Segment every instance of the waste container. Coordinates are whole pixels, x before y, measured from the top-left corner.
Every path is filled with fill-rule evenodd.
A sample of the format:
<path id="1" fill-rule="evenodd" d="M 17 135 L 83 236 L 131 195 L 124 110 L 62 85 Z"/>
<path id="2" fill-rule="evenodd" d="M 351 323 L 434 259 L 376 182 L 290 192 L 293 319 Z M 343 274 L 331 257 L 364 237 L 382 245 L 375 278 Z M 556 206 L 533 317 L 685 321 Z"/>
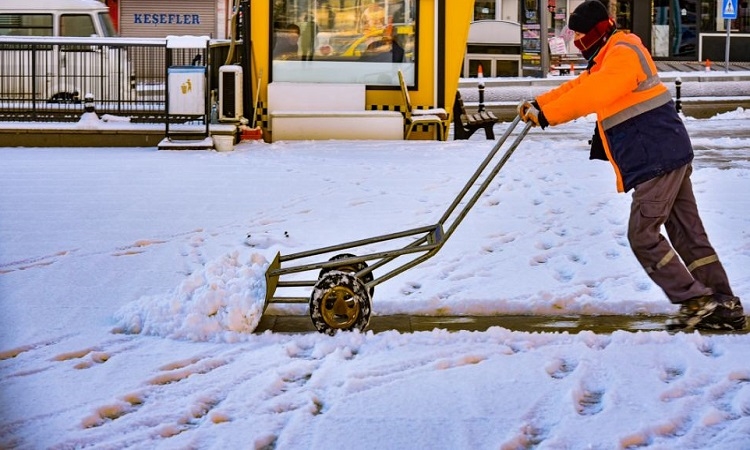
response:
<path id="1" fill-rule="evenodd" d="M 169 114 L 174 115 L 201 115 L 205 114 L 206 108 L 206 66 L 174 66 L 168 68 L 168 96 Z"/>
<path id="2" fill-rule="evenodd" d="M 213 144 L 210 138 L 207 94 L 210 90 L 210 82 L 207 76 L 209 64 L 209 36 L 168 36 L 166 44 L 166 97 L 165 138 L 159 143 L 159 149 L 212 148 Z M 186 63 L 192 60 L 191 65 Z"/>

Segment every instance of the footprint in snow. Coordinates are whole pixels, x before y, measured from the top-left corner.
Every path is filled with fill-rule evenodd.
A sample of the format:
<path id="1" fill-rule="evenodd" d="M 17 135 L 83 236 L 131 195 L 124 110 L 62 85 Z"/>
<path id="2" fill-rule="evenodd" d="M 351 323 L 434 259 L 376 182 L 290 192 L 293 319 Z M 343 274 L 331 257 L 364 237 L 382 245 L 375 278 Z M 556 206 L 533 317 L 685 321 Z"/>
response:
<path id="1" fill-rule="evenodd" d="M 662 368 L 659 377 L 663 382 L 668 384 L 682 377 L 685 372 L 685 368 L 682 366 L 674 365 L 670 365 Z"/>
<path id="2" fill-rule="evenodd" d="M 401 293 L 406 296 L 407 296 L 412 294 L 416 292 L 420 289 L 421 289 L 421 283 L 415 282 L 407 282 L 403 288 L 402 286 Z"/>
<path id="3" fill-rule="evenodd" d="M 581 386 L 573 392 L 575 410 L 579 415 L 588 416 L 597 414 L 603 410 L 603 402 L 604 390 L 599 388 L 592 388 Z"/>
<path id="4" fill-rule="evenodd" d="M 578 365 L 577 361 L 561 358 L 557 358 L 552 361 L 548 363 L 545 369 L 549 376 L 555 379 L 562 379 L 566 377 L 575 370 Z"/>

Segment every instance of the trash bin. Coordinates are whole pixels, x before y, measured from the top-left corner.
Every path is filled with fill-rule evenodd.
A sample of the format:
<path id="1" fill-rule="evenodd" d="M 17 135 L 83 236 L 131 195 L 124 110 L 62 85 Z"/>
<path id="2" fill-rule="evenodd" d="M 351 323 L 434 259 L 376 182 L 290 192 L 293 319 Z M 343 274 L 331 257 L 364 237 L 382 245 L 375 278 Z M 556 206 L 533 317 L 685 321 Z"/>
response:
<path id="1" fill-rule="evenodd" d="M 166 97 L 165 138 L 159 143 L 159 149 L 184 149 L 213 148 L 213 143 L 210 137 L 207 102 L 207 94 L 210 89 L 210 81 L 207 76 L 209 64 L 209 36 L 167 36 L 166 49 Z M 172 64 L 176 55 L 180 57 L 181 64 Z M 185 65 L 183 61 L 188 61 L 192 56 L 192 65 Z M 198 122 L 203 122 L 203 127 L 198 128 Z"/>
<path id="2" fill-rule="evenodd" d="M 169 114 L 184 115 L 204 115 L 206 111 L 206 66 L 173 66 L 168 68 L 168 94 Z"/>

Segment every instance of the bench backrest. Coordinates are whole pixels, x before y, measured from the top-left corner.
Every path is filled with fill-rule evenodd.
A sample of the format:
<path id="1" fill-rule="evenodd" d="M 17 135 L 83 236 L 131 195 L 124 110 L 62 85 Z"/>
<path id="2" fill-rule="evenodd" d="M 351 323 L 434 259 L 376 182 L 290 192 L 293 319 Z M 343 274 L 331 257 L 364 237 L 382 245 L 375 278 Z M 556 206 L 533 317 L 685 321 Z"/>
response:
<path id="1" fill-rule="evenodd" d="M 410 97 L 403 73 L 400 69 L 398 73 L 399 82 L 402 95 L 402 99 L 403 105 L 405 109 L 405 113 L 409 116 L 412 112 L 412 107 Z"/>
<path id="2" fill-rule="evenodd" d="M 457 91 L 454 103 L 453 114 L 454 114 L 454 118 L 458 118 L 462 116 L 466 116 L 468 115 L 465 109 L 465 106 L 459 90 Z"/>
<path id="3" fill-rule="evenodd" d="M 357 111 L 364 110 L 366 106 L 364 84 L 302 83 L 293 82 L 273 82 L 268 85 L 268 110 L 269 114 L 279 111 Z"/>

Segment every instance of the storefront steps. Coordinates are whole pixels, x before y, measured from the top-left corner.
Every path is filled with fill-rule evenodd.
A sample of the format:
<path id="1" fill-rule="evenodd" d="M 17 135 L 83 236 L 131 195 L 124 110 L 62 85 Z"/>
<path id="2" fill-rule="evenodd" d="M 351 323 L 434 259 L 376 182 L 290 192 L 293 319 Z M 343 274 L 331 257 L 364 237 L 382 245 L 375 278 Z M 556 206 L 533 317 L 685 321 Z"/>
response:
<path id="1" fill-rule="evenodd" d="M 160 123 L 148 124 L 134 124 L 123 122 L 101 123 L 94 127 L 89 124 L 53 122 L 0 122 L 0 147 L 150 147 L 166 149 L 206 149 L 206 142 L 213 143 L 210 138 L 200 140 L 200 145 L 189 145 L 185 141 L 181 141 L 182 145 L 171 146 L 162 144 L 165 139 L 165 125 Z M 210 136 L 235 136 L 237 132 L 237 126 L 233 124 L 211 124 L 209 132 Z M 205 130 L 205 125 L 199 125 L 195 127 L 196 131 Z"/>

